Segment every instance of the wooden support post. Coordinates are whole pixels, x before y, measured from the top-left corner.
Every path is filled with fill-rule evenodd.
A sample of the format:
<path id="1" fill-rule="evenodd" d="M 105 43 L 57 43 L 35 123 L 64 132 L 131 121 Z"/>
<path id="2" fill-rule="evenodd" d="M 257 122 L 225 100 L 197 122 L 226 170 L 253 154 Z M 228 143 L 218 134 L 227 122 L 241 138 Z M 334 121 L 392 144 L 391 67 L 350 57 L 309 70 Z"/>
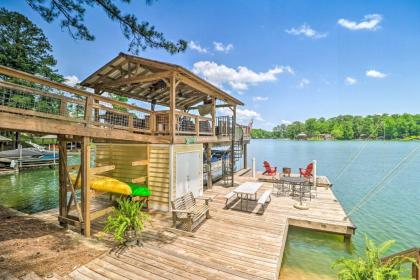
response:
<path id="1" fill-rule="evenodd" d="M 207 161 L 206 160 L 207 168 L 207 188 L 210 189 L 212 188 L 212 177 L 211 160 L 211 147 L 212 147 L 210 143 L 207 143 L 205 146 L 206 157 Z"/>
<path id="2" fill-rule="evenodd" d="M 216 134 L 216 98 L 214 97 L 212 97 L 212 109 L 211 113 L 212 121 L 212 135 L 215 136 Z"/>
<path id="3" fill-rule="evenodd" d="M 82 177 L 81 186 L 82 212 L 83 218 L 83 233 L 86 237 L 90 237 L 90 178 L 90 137 L 83 137 L 81 151 L 81 179 Z"/>
<path id="4" fill-rule="evenodd" d="M 233 113 L 232 118 L 232 128 L 231 135 L 232 133 L 231 148 L 231 162 L 232 182 L 231 184 L 233 188 L 234 184 L 234 178 L 235 160 L 235 140 L 236 120 L 236 106 L 233 106 L 232 109 Z"/>
<path id="5" fill-rule="evenodd" d="M 66 166 L 67 156 L 67 143 L 60 135 L 59 137 L 59 192 L 59 216 L 63 217 L 67 217 L 68 212 L 67 209 L 67 179 L 68 181 L 67 174 Z M 67 223 L 63 222 L 65 221 L 60 221 L 60 225 L 67 227 Z"/>
<path id="6" fill-rule="evenodd" d="M 170 108 L 169 121 L 171 136 L 172 140 L 171 142 L 173 143 L 175 139 L 176 129 L 176 113 L 175 115 L 176 107 L 176 77 L 175 72 L 173 72 L 170 79 Z"/>
<path id="7" fill-rule="evenodd" d="M 247 148 L 247 144 L 243 143 L 243 163 L 244 169 L 247 169 L 248 167 L 248 157 Z"/>

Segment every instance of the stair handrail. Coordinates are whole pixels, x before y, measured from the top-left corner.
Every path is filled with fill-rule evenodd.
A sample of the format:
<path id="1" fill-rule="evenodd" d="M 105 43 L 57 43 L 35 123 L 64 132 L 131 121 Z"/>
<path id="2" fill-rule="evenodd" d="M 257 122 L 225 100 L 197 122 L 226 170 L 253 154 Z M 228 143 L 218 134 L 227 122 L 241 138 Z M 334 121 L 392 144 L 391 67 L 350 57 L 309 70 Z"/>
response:
<path id="1" fill-rule="evenodd" d="M 417 280 L 420 280 L 420 268 L 419 270 L 420 262 L 420 247 L 414 247 L 409 249 L 392 254 L 382 258 L 381 260 L 383 263 L 386 262 L 391 259 L 396 257 L 409 258 L 415 259 L 415 263 L 412 263 L 412 277 Z M 408 263 L 408 258 L 407 261 Z"/>

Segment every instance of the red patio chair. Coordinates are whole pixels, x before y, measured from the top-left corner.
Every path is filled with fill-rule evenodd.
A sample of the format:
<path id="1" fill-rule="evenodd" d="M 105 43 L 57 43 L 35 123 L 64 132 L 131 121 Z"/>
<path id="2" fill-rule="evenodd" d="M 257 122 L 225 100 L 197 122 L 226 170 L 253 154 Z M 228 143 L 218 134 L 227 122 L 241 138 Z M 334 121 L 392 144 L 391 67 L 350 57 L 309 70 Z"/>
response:
<path id="1" fill-rule="evenodd" d="M 303 168 L 299 168 L 300 177 L 310 178 L 313 177 L 313 163 L 309 163 L 305 169 Z"/>
<path id="2" fill-rule="evenodd" d="M 274 176 L 275 176 L 277 171 L 277 167 L 271 167 L 269 163 L 266 160 L 265 162 L 264 160 L 263 165 L 265 169 L 265 172 L 264 170 L 263 175 Z"/>

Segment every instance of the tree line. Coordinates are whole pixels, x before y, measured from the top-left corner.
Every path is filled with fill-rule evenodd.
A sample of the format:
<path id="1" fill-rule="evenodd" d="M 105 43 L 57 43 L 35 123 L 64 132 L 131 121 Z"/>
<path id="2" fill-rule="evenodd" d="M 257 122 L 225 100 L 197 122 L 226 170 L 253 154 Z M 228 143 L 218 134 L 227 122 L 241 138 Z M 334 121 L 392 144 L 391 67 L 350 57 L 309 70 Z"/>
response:
<path id="1" fill-rule="evenodd" d="M 253 129 L 251 133 L 252 138 L 258 139 L 261 138 L 282 138 L 295 139 L 299 138 L 312 139 L 333 139 L 342 140 L 365 139 L 385 139 L 389 140 L 396 139 L 420 139 L 420 114 L 383 114 L 379 115 L 358 116 L 346 115 L 330 118 L 310 118 L 303 122 L 297 121 L 290 124 L 281 124 L 274 127 L 272 131 L 260 129 Z"/>

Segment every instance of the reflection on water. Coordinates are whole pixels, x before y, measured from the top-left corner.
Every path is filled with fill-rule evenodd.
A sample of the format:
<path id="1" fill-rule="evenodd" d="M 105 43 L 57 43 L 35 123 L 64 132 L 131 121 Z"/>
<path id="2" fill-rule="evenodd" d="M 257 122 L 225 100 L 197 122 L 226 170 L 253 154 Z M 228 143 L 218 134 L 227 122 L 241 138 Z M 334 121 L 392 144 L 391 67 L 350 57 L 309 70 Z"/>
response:
<path id="1" fill-rule="evenodd" d="M 58 207 L 58 168 L 50 168 L 46 167 L 40 169 L 23 171 L 12 175 L 0 176 L 0 205 L 13 208 L 26 213 L 33 213 Z M 77 164 L 79 161 L 79 157 L 69 157 L 69 164 Z"/>

